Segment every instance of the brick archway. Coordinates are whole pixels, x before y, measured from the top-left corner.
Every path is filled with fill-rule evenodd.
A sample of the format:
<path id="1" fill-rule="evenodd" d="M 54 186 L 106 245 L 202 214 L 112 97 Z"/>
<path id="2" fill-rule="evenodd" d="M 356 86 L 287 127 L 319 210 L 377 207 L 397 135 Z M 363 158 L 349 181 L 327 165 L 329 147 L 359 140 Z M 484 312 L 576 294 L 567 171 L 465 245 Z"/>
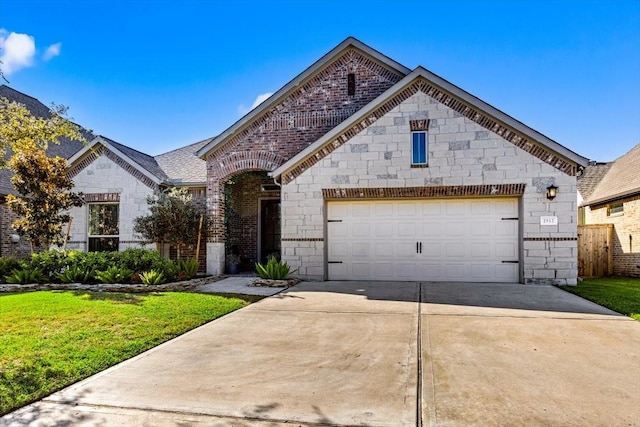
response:
<path id="1" fill-rule="evenodd" d="M 286 159 L 273 152 L 267 151 L 236 151 L 227 153 L 221 156 L 212 156 L 208 161 L 208 175 L 210 179 L 214 176 L 218 178 L 218 180 L 222 182 L 232 176 L 240 173 L 252 171 L 272 171 L 276 169 L 284 163 Z"/>
<path id="2" fill-rule="evenodd" d="M 235 176 L 245 173 L 259 171 L 269 172 L 275 170 L 284 163 L 286 159 L 272 152 L 266 151 L 237 151 L 212 156 L 207 159 L 208 169 L 208 178 L 207 193 L 208 197 L 207 208 L 208 214 L 211 219 L 207 243 L 207 271 L 211 274 L 220 274 L 224 271 L 225 257 L 225 209 L 225 183 Z"/>

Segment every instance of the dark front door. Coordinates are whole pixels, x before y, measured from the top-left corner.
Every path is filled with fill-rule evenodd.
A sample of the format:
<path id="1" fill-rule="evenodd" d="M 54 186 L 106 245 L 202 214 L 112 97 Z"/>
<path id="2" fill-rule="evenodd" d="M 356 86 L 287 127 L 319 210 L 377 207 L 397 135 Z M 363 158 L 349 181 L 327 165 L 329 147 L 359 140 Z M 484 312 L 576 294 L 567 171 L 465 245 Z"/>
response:
<path id="1" fill-rule="evenodd" d="M 269 256 L 273 254 L 280 257 L 281 246 L 280 205 L 280 199 L 274 199 L 272 200 L 262 200 L 261 203 L 260 215 L 261 221 L 261 233 L 260 238 L 261 246 L 260 261 L 265 262 Z"/>

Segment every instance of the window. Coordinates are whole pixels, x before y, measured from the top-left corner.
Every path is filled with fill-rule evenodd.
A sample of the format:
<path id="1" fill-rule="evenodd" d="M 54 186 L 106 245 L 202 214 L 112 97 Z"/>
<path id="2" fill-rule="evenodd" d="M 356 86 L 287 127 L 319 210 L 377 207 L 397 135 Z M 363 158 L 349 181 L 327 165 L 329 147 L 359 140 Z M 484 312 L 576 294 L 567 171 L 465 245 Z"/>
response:
<path id="1" fill-rule="evenodd" d="M 94 203 L 88 205 L 89 214 L 88 235 L 89 251 L 117 251 L 119 248 L 119 204 L 115 203 Z"/>
<path id="2" fill-rule="evenodd" d="M 347 77 L 348 77 L 347 87 L 348 91 L 348 96 L 354 96 L 355 94 L 355 74 L 351 73 L 349 73 Z"/>
<path id="3" fill-rule="evenodd" d="M 608 214 L 610 216 L 616 216 L 623 215 L 624 213 L 624 204 L 621 202 L 617 202 L 609 205 Z"/>
<path id="4" fill-rule="evenodd" d="M 428 160 L 427 155 L 427 132 L 421 131 L 423 132 L 412 132 L 412 165 L 426 165 Z"/>

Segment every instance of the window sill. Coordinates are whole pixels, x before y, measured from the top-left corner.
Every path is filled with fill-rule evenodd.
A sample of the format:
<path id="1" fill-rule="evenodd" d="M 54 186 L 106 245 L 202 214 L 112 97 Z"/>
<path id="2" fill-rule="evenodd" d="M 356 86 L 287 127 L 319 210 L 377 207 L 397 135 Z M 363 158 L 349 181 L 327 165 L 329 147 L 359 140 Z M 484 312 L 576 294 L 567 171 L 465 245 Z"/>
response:
<path id="1" fill-rule="evenodd" d="M 427 168 L 428 166 L 428 164 L 411 164 L 410 168 Z"/>

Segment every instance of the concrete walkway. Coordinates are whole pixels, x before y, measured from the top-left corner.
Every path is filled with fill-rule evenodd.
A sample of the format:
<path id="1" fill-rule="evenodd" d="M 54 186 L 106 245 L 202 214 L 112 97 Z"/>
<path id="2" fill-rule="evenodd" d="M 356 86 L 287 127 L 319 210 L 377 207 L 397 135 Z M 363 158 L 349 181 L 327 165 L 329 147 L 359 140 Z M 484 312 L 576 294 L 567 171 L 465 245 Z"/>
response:
<path id="1" fill-rule="evenodd" d="M 1 426 L 91 426 L 186 425 L 219 426 L 413 426 L 571 425 L 634 426 L 640 422 L 640 323 L 552 287 L 486 284 L 347 282 L 310 282 L 301 284 L 210 323 L 0 419 Z"/>
<path id="2" fill-rule="evenodd" d="M 217 281 L 204 284 L 192 289 L 193 292 L 206 293 L 227 293 L 253 295 L 272 296 L 286 289 L 286 287 L 272 287 L 252 286 L 251 281 L 257 277 L 253 275 L 233 275 Z"/>

